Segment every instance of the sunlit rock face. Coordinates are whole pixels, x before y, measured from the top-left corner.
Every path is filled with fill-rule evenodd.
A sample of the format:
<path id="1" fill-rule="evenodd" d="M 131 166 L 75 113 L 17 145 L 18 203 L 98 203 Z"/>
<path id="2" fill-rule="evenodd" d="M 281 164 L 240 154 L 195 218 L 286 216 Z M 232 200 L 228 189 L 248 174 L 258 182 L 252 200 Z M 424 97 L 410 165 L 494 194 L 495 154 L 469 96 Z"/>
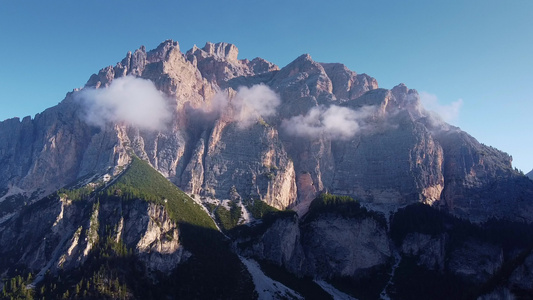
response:
<path id="1" fill-rule="evenodd" d="M 82 266 L 97 243 L 104 244 L 102 231 L 112 229 L 107 238 L 113 239 L 115 243 L 124 245 L 124 249 L 131 251 L 152 271 L 170 272 L 190 256 L 180 243 L 179 231 L 176 224 L 170 220 L 168 214 L 162 206 L 140 200 L 125 202 L 118 200 L 101 202 L 77 203 L 63 195 L 60 199 L 55 198 L 45 199 L 42 205 L 33 207 L 17 217 L 18 221 L 1 224 L 0 242 L 3 246 L 1 252 L 4 258 L 0 263 L 6 267 L 12 264 L 23 265 L 36 273 L 55 272 L 62 270 L 69 270 Z"/>
<path id="2" fill-rule="evenodd" d="M 208 43 L 202 48 L 194 47 L 183 54 L 177 42 L 168 40 L 149 52 L 143 47 L 128 53 L 123 60 L 92 75 L 83 89 L 70 92 L 61 103 L 32 118 L 6 120 L 0 123 L 0 160 L 4 166 L 0 171 L 0 198 L 17 202 L 37 199 L 77 179 L 121 170 L 133 153 L 146 161 L 186 192 L 228 200 L 237 194 L 240 199 L 260 199 L 277 208 L 293 208 L 302 216 L 313 198 L 323 192 L 353 196 L 375 210 L 391 212 L 402 206 L 420 202 L 441 207 L 461 217 L 480 222 L 492 217 L 531 221 L 533 209 L 529 200 L 533 194 L 533 183 L 512 169 L 510 155 L 479 143 L 463 131 L 437 119 L 422 108 L 417 91 L 400 84 L 390 90 L 379 88 L 376 79 L 364 74 L 358 74 L 339 63 L 317 63 L 306 53 L 282 68 L 262 59 L 239 59 L 237 46 L 225 43 Z M 157 131 L 109 117 L 99 126 L 87 121 L 87 109 L 80 97 L 85 89 L 109 89 L 115 79 L 131 76 L 150 81 L 165 99 L 170 118 Z M 260 93 L 242 93 L 243 88 L 252 88 L 260 84 L 276 97 L 266 98 Z M 269 113 L 264 112 L 265 102 L 273 102 Z"/>
<path id="3" fill-rule="evenodd" d="M 81 268 L 104 243 L 115 245 L 115 255 L 132 255 L 149 277 L 180 275 L 179 266 L 188 272 L 219 254 L 199 245 L 182 243 L 188 227 L 175 222 L 182 212 L 169 211 L 165 198 L 146 202 L 139 199 L 73 201 L 57 190 L 66 187 L 105 184 L 120 176 L 137 156 L 192 197 L 186 200 L 203 205 L 196 216 L 211 217 L 222 223 L 213 211 L 214 202 L 241 209 L 236 221 L 246 228 L 226 233 L 223 249 L 238 262 L 236 254 L 281 268 L 293 277 L 344 281 L 376 289 L 369 298 L 427 298 L 425 287 L 440 287 L 447 283 L 459 284 L 466 290 L 479 291 L 481 299 L 531 294 L 533 261 L 527 232 L 533 219 L 533 181 L 512 168 L 511 156 L 480 142 L 460 129 L 446 123 L 423 108 L 417 91 L 401 83 L 391 89 L 379 88 L 377 80 L 365 74 L 358 74 L 339 63 L 319 63 L 306 53 L 282 68 L 261 58 L 239 59 L 237 46 L 225 43 L 211 43 L 182 52 L 177 42 L 168 40 L 149 52 L 143 47 L 128 53 L 123 60 L 92 75 L 83 89 L 69 92 L 64 100 L 34 117 L 8 119 L 0 124 L 0 266 L 14 270 L 21 266 L 37 274 L 37 281 L 48 275 Z M 357 199 L 357 210 L 313 211 L 311 205 L 320 194 L 346 195 Z M 259 220 L 250 217 L 249 204 L 261 201 L 284 212 Z M 248 276 L 242 265 L 236 272 Z M 451 300 L 459 296 L 448 289 Z M 132 94 L 126 83 L 136 86 Z M 123 117 L 140 113 L 141 117 Z"/>

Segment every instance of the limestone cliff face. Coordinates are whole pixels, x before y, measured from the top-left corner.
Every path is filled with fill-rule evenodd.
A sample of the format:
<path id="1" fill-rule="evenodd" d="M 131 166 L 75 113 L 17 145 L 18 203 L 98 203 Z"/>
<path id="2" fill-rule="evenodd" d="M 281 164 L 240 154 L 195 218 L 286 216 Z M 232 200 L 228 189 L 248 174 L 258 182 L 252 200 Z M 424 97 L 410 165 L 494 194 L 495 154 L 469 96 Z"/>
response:
<path id="1" fill-rule="evenodd" d="M 256 58 L 251 61 L 246 59 L 238 60 L 238 48 L 234 45 L 226 43 L 218 43 L 214 44 L 209 42 L 202 48 L 194 47 L 186 53 L 186 57 L 201 73 L 203 77 L 210 81 L 215 82 L 219 85 L 223 85 L 232 79 L 238 77 L 243 77 L 259 75 L 279 70 L 277 66 L 261 58 Z"/>
<path id="2" fill-rule="evenodd" d="M 149 52 L 142 46 L 114 66 L 107 67 L 90 77 L 84 89 L 107 89 L 118 77 L 131 76 L 150 80 L 164 96 L 171 117 L 165 128 L 150 131 L 114 119 L 99 127 L 86 123 L 86 108 L 78 98 L 78 90 L 69 93 L 61 103 L 31 118 L 0 121 L 0 267 L 26 266 L 41 279 L 47 271 L 70 270 L 81 266 L 102 242 L 114 243 L 129 250 L 151 272 L 171 273 L 177 265 L 186 261 L 195 264 L 194 250 L 208 260 L 212 255 L 193 242 L 191 252 L 181 244 L 180 237 L 187 236 L 187 226 L 178 228 L 162 205 L 138 200 L 74 201 L 66 196 L 46 196 L 72 183 L 104 181 L 120 174 L 136 156 L 144 160 L 185 192 L 200 195 L 197 199 L 234 200 L 243 211 L 249 199 L 261 200 L 278 209 L 294 209 L 298 214 L 284 212 L 277 220 L 266 219 L 232 242 L 239 254 L 275 264 L 296 275 L 326 279 L 375 277 L 386 295 L 411 286 L 394 275 L 420 270 L 438 279 L 452 279 L 474 288 L 492 282 L 512 265 L 503 292 L 494 288 L 494 296 L 531 290 L 531 246 L 522 241 L 513 241 L 513 249 L 506 246 L 508 237 L 490 226 L 492 220 L 511 232 L 508 221 L 533 222 L 533 182 L 513 169 L 509 155 L 479 142 L 463 131 L 439 120 L 423 109 L 417 91 L 400 84 L 390 89 L 379 88 L 376 80 L 365 74 L 358 74 L 339 63 L 317 63 L 306 53 L 282 68 L 260 58 L 249 60 L 238 58 L 238 48 L 222 42 L 182 52 L 177 42 L 168 40 Z M 310 219 L 308 213 L 311 201 L 323 192 L 351 196 L 372 211 L 347 216 L 340 212 L 321 213 Z M 238 97 L 242 91 L 258 85 L 276 95 L 262 102 Z M 441 213 L 450 212 L 461 220 L 425 211 L 401 218 L 403 207 L 414 207 L 418 203 L 431 205 Z M 263 113 L 265 101 L 279 101 L 273 113 Z M 239 101 L 252 102 L 253 110 L 239 111 Z"/>
<path id="3" fill-rule="evenodd" d="M 444 149 L 444 158 L 443 171 L 445 184 L 440 204 L 456 215 L 476 221 L 485 221 L 491 216 L 516 220 L 526 220 L 530 223 L 532 208 L 527 199 L 531 199 L 531 181 L 517 173 L 512 167 L 510 156 L 492 147 L 481 144 L 468 134 L 453 127 L 452 129 L 435 134 L 435 138 Z"/>
<path id="4" fill-rule="evenodd" d="M 415 233 L 409 233 L 402 242 L 401 249 L 400 248 L 401 253 L 408 256 L 417 257 L 417 264 L 425 267 L 430 270 L 437 270 L 442 272 L 445 268 L 447 235 L 443 234 L 435 237 L 427 234 Z"/>
<path id="5" fill-rule="evenodd" d="M 8 222 L 0 225 L 2 229 L 0 236 L 0 241 L 3 245 L 2 250 L 2 265 L 6 267 L 14 263 L 25 265 L 34 270 L 49 269 L 57 265 L 63 253 L 72 253 L 74 249 L 70 245 L 79 243 L 80 237 L 78 231 L 78 227 L 83 224 L 87 229 L 89 224 L 84 216 L 84 212 L 76 209 L 71 202 L 64 198 L 60 199 L 48 200 L 43 200 L 41 205 L 23 210 L 17 217 L 17 222 Z"/>
<path id="6" fill-rule="evenodd" d="M 3 246 L 0 252 L 2 257 L 0 264 L 6 268 L 15 264 L 25 266 L 40 276 L 44 275 L 47 271 L 68 270 L 81 266 L 86 260 L 96 243 L 103 243 L 109 238 L 133 252 L 143 262 L 149 270 L 167 272 L 171 271 L 181 262 L 191 256 L 179 242 L 179 231 L 176 224 L 172 222 L 162 206 L 140 200 L 123 201 L 119 200 L 111 200 L 103 202 L 88 201 L 74 201 L 63 195 L 59 197 L 51 197 L 19 213 L 10 221 L 0 225 L 0 242 Z"/>
<path id="7" fill-rule="evenodd" d="M 229 199 L 232 192 L 236 192 L 243 198 L 253 198 L 260 199 L 275 207 L 282 209 L 287 207 L 296 200 L 295 173 L 293 163 L 288 157 L 278 136 L 277 130 L 266 124 L 256 124 L 247 129 L 239 129 L 234 123 L 225 125 L 221 124 L 216 126 L 223 127 L 213 131 L 208 148 L 205 154 L 204 177 L 205 187 L 211 189 L 206 191 L 216 198 Z"/>
<path id="8" fill-rule="evenodd" d="M 516 269 L 512 274 L 510 278 L 510 282 L 511 286 L 517 287 L 524 290 L 533 290 L 533 272 L 530 270 L 533 270 L 533 254 L 529 254 L 526 258 L 523 264 Z"/>
<path id="9" fill-rule="evenodd" d="M 386 265 L 392 254 L 386 230 L 377 222 L 371 218 L 366 218 L 359 220 L 330 216 L 324 216 L 306 225 L 303 242 L 306 246 L 306 256 L 308 263 L 308 274 L 320 274 L 326 278 L 337 276 L 351 277 L 371 268 Z"/>
<path id="10" fill-rule="evenodd" d="M 114 219 L 115 237 L 117 241 L 123 240 L 126 247 L 133 249 L 138 256 L 146 265 L 148 269 L 166 272 L 170 272 L 181 262 L 187 259 L 190 255 L 179 242 L 179 230 L 176 224 L 170 220 L 167 212 L 163 206 L 150 203 L 130 203 L 121 206 L 122 211 L 122 215 L 116 214 L 114 210 L 116 205 L 121 203 L 110 203 L 101 207 L 107 211 L 107 220 Z M 108 209 L 113 207 L 113 211 Z M 120 217 L 117 222 L 118 215 Z"/>
<path id="11" fill-rule="evenodd" d="M 324 70 L 330 79 L 332 84 L 332 93 L 334 94 L 338 101 L 345 101 L 355 99 L 367 92 L 378 88 L 378 83 L 375 79 L 365 74 L 358 74 L 348 69 L 345 65 L 337 63 L 321 63 Z"/>
<path id="12" fill-rule="evenodd" d="M 306 259 L 303 245 L 301 241 L 302 235 L 297 216 L 277 220 L 259 237 L 252 238 L 252 247 L 241 249 L 242 253 L 249 256 L 269 261 L 279 266 L 283 266 L 288 270 L 296 274 L 301 274 L 305 272 Z"/>
<path id="13" fill-rule="evenodd" d="M 474 240 L 469 240 L 461 245 L 461 247 L 452 252 L 449 263 L 449 268 L 457 275 L 463 277 L 469 281 L 480 282 L 485 282 L 490 278 L 501 268 L 503 261 L 503 252 L 501 248 L 485 243 L 481 243 Z"/>
<path id="14" fill-rule="evenodd" d="M 412 121 L 409 115 L 399 112 L 394 119 L 400 125 L 382 129 L 374 134 L 363 134 L 348 143 L 337 143 L 336 168 L 331 192 L 340 194 L 357 195 L 369 203 L 389 205 L 408 204 L 421 201 L 431 204 L 439 200 L 444 184 L 444 180 L 442 172 L 443 156 L 443 151 L 441 147 L 432 137 L 426 128 Z"/>
<path id="15" fill-rule="evenodd" d="M 386 228 L 381 224 L 372 218 L 346 218 L 333 214 L 326 214 L 307 222 L 298 220 L 297 216 L 278 219 L 261 234 L 252 238 L 252 242 L 246 241 L 241 245 L 236 241 L 243 254 L 268 261 L 277 265 L 282 266 L 291 272 L 300 276 L 317 276 L 321 278 L 346 277 L 352 277 L 374 268 L 387 266 L 391 258 L 392 252 Z M 242 245 L 251 245 L 250 247 L 243 247 Z"/>
<path id="16" fill-rule="evenodd" d="M 42 196 L 66 184 L 77 176 L 79 168 L 83 161 L 83 155 L 92 134 L 92 129 L 76 117 L 77 108 L 68 94 L 66 100 L 59 105 L 36 115 L 34 119 L 27 117 L 21 121 L 17 118 L 0 122 L 0 155 L 3 167 L 0 171 L 0 185 L 4 188 L 16 187 L 29 193 L 24 196 L 31 197 L 32 192 L 39 190 L 43 191 L 35 196 Z"/>
<path id="17" fill-rule="evenodd" d="M 493 216 L 518 220 L 533 221 L 533 205 L 528 200 L 533 194 L 533 183 L 511 168 L 511 156 L 478 143 L 474 138 L 454 127 L 436 120 L 421 107 L 417 91 L 400 84 L 390 90 L 378 88 L 377 80 L 365 74 L 358 74 L 339 63 L 317 63 L 306 53 L 281 69 L 259 57 L 250 61 L 238 58 L 238 50 L 234 45 L 223 43 L 207 43 L 202 49 L 195 47 L 183 54 L 177 42 L 168 40 L 149 52 L 142 46 L 114 66 L 107 67 L 90 77 L 85 88 L 104 89 L 119 77 L 134 76 L 150 80 L 167 98 L 172 119 L 165 130 L 149 131 L 118 123 L 99 127 L 91 126 L 84 122 L 84 108 L 76 99 L 77 90 L 71 93 L 57 106 L 49 109 L 33 118 L 11 119 L 0 123 L 0 201 L 5 208 L 0 213 L 3 217 L 17 210 L 24 201 L 33 201 L 79 178 L 119 172 L 133 153 L 148 162 L 186 192 L 225 199 L 236 193 L 242 198 L 261 199 L 278 208 L 295 208 L 302 216 L 313 198 L 321 192 L 350 195 L 381 211 L 393 211 L 402 206 L 418 202 L 440 206 L 459 216 L 480 222 Z M 323 131 L 314 135 L 290 134 L 283 124 L 292 118 L 302 118 L 311 112 L 322 114 L 333 105 L 348 110 L 351 117 L 365 111 L 365 118 L 354 120 L 359 123 L 353 133 L 340 139 Z M 275 114 L 255 119 L 249 127 L 242 129 L 235 118 L 228 117 L 230 109 L 219 102 L 232 101 L 240 87 L 250 87 L 258 83 L 267 86 L 279 95 L 280 101 Z M 304 124 L 315 128 L 326 125 L 321 114 L 317 120 Z"/>
<path id="18" fill-rule="evenodd" d="M 452 245 L 447 234 L 442 234 L 434 236 L 418 233 L 409 233 L 403 241 L 400 250 L 403 255 L 407 257 L 414 257 L 417 265 L 421 266 L 429 270 L 434 270 L 441 273 L 448 272 L 453 274 L 466 281 L 478 283 L 482 283 L 487 281 L 498 272 L 502 265 L 504 260 L 502 248 L 488 243 L 482 242 L 472 239 L 467 240 L 460 244 Z"/>

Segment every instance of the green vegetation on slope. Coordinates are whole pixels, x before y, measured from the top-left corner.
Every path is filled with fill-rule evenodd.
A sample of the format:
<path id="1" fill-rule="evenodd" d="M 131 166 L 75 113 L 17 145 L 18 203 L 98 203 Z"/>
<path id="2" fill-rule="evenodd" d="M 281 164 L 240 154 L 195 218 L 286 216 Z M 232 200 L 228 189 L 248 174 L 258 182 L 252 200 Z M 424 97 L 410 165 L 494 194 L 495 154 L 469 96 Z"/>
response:
<path id="1" fill-rule="evenodd" d="M 30 270 L 22 270 L 17 273 L 8 274 L 16 284 L 6 285 L 5 296 L 19 298 L 56 299 L 225 299 L 254 299 L 254 287 L 251 277 L 236 254 L 232 253 L 229 241 L 217 230 L 214 223 L 204 210 L 184 193 L 162 176 L 147 163 L 134 157 L 129 167 L 113 182 L 106 187 L 102 186 L 93 190 L 82 188 L 60 191 L 74 201 L 72 205 L 77 206 L 84 221 L 91 219 L 91 230 L 80 230 L 80 239 L 93 238 L 93 246 L 84 263 L 79 267 L 48 273 L 29 295 L 21 295 L 29 281 L 22 281 L 16 277 L 20 274 L 24 279 Z M 116 241 L 117 222 L 122 217 L 127 218 L 122 211 L 129 209 L 144 210 L 146 206 L 141 204 L 145 201 L 163 206 L 172 220 L 177 223 L 179 230 L 179 243 L 192 255 L 169 274 L 147 269 L 145 263 L 139 259 L 133 244 L 126 245 L 124 240 Z M 53 202 L 56 203 L 61 192 L 49 197 L 47 202 L 40 202 L 29 206 L 26 213 L 39 211 Z"/>
<path id="2" fill-rule="evenodd" d="M 142 295 L 142 299 L 157 299 L 166 298 L 170 295 L 174 298 L 194 298 L 201 299 L 224 298 L 249 298 L 253 292 L 253 284 L 250 276 L 245 270 L 244 266 L 235 254 L 231 252 L 229 243 L 217 229 L 214 222 L 203 209 L 183 192 L 155 170 L 147 163 L 138 158 L 134 157 L 129 167 L 111 186 L 106 189 L 106 196 L 121 198 L 123 202 L 132 199 L 141 199 L 163 205 L 173 221 L 177 223 L 180 231 L 180 242 L 192 255 L 187 261 L 179 265 L 175 271 L 168 276 L 157 276 L 157 284 L 146 289 L 150 294 L 137 290 L 135 294 Z"/>
<path id="3" fill-rule="evenodd" d="M 187 223 L 193 225 L 207 228 L 216 229 L 215 224 L 200 206 L 196 203 L 191 198 L 154 169 L 146 162 L 134 156 L 131 163 L 123 173 L 108 187 L 102 187 L 104 182 L 100 182 L 95 186 L 88 185 L 74 189 L 62 189 L 57 192 L 59 196 L 65 196 L 69 199 L 75 201 L 84 201 L 96 196 L 99 199 L 103 200 L 107 197 L 116 197 L 124 200 L 141 199 L 165 206 L 172 220 L 177 223 Z"/>
<path id="4" fill-rule="evenodd" d="M 32 282 L 33 278 L 31 273 L 29 273 L 25 280 L 21 275 L 15 276 L 4 281 L 4 285 L 1 294 L 1 299 L 34 299 L 34 294 L 33 290 L 26 288 Z"/>
<path id="5" fill-rule="evenodd" d="M 95 188 L 91 186 L 88 185 L 83 187 L 75 189 L 67 189 L 63 188 L 58 191 L 59 196 L 65 196 L 69 199 L 73 201 L 75 201 L 88 200 L 92 195 L 92 194 L 95 190 Z"/>
<path id="6" fill-rule="evenodd" d="M 93 251 L 92 250 L 82 268 L 66 271 L 60 270 L 57 275 L 47 274 L 44 280 L 35 290 L 36 298 L 41 299 L 125 299 L 146 298 L 146 291 L 153 288 L 150 279 L 146 277 L 142 270 L 142 265 L 133 254 L 133 250 L 126 247 L 121 241 L 117 242 L 107 234 L 107 238 L 97 244 Z"/>
<path id="7" fill-rule="evenodd" d="M 141 199 L 159 204 L 164 205 L 169 214 L 170 218 L 177 223 L 186 223 L 197 226 L 207 228 L 216 229 L 215 224 L 202 208 L 187 195 L 154 169 L 146 162 L 134 156 L 127 170 L 109 187 L 105 189 L 106 196 L 117 196 L 127 200 L 132 199 Z"/>
<path id="8" fill-rule="evenodd" d="M 267 214 L 271 212 L 278 212 L 279 210 L 258 199 L 256 199 L 248 202 L 245 206 L 248 211 L 252 214 L 253 218 L 257 219 L 261 219 L 262 218 Z"/>
<path id="9" fill-rule="evenodd" d="M 382 214 L 372 211 L 370 211 L 360 205 L 359 202 L 348 196 L 341 196 L 323 193 L 311 202 L 308 212 L 304 218 L 304 222 L 310 222 L 316 219 L 323 214 L 331 213 L 339 215 L 345 218 L 372 218 L 385 228 L 386 226 L 386 222 L 385 218 Z"/>
<path id="10" fill-rule="evenodd" d="M 217 221 L 221 226 L 223 230 L 227 231 L 237 226 L 242 213 L 241 207 L 237 205 L 238 204 L 230 200 L 230 210 L 226 209 L 224 206 L 220 205 L 214 210 L 214 214 Z"/>
<path id="11" fill-rule="evenodd" d="M 223 230 L 227 232 L 239 226 L 239 221 L 242 214 L 242 208 L 235 201 L 229 201 L 229 211 L 224 205 L 217 205 L 210 203 L 206 204 L 207 209 L 213 214 L 217 222 Z M 268 214 L 270 219 L 280 211 L 261 200 L 257 199 L 245 201 L 244 206 L 252 216 L 253 218 L 258 220 L 260 219 L 264 221 L 264 219 Z M 247 224 L 243 226 L 249 227 Z"/>

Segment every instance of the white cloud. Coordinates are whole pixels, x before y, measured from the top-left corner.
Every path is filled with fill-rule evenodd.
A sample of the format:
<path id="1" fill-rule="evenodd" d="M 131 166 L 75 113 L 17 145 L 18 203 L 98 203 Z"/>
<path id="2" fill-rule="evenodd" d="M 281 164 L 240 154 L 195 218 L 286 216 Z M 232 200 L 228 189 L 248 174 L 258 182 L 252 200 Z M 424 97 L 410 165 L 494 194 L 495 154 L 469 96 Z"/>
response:
<path id="1" fill-rule="evenodd" d="M 309 137 L 311 138 L 325 135 L 331 139 L 338 139 L 345 140 L 351 138 L 365 126 L 366 122 L 365 120 L 375 112 L 375 107 L 371 106 L 366 106 L 359 109 L 355 110 L 349 108 L 332 105 L 327 108 L 323 106 L 315 107 L 311 108 L 306 115 L 295 116 L 287 120 L 283 120 L 282 126 L 288 134 L 298 136 Z"/>
<path id="2" fill-rule="evenodd" d="M 277 112 L 277 108 L 281 102 L 279 96 L 271 89 L 267 85 L 259 84 L 248 88 L 244 86 L 239 87 L 235 93 L 231 93 L 227 90 L 216 93 L 213 98 L 200 108 L 192 108 L 187 112 L 191 118 L 198 122 L 205 122 L 210 123 L 220 117 L 229 122 L 235 122 L 240 129 L 245 129 L 256 123 L 262 117 L 274 116 Z"/>
<path id="3" fill-rule="evenodd" d="M 444 121 L 448 123 L 452 122 L 457 120 L 459 116 L 460 110 L 463 104 L 463 100 L 459 99 L 447 105 L 440 104 L 437 96 L 433 94 L 423 91 L 419 93 L 421 102 L 424 108 L 429 111 L 435 113 Z"/>
<path id="4" fill-rule="evenodd" d="M 268 117 L 276 114 L 276 108 L 280 105 L 281 101 L 279 97 L 275 92 L 265 85 L 261 84 L 250 87 L 242 87 L 238 88 L 237 93 L 231 102 L 234 108 L 235 113 L 234 118 L 237 121 L 240 128 L 244 128 L 248 127 L 257 121 L 259 117 Z"/>
<path id="5" fill-rule="evenodd" d="M 84 89 L 77 94 L 77 96 L 86 108 L 84 118 L 87 123 L 102 127 L 107 123 L 123 122 L 137 127 L 141 129 L 152 130 L 161 130 L 165 128 L 172 115 L 167 100 L 162 92 L 160 92 L 150 80 L 138 78 L 131 76 L 127 76 L 113 80 L 108 87 L 98 89 L 90 88 Z"/>

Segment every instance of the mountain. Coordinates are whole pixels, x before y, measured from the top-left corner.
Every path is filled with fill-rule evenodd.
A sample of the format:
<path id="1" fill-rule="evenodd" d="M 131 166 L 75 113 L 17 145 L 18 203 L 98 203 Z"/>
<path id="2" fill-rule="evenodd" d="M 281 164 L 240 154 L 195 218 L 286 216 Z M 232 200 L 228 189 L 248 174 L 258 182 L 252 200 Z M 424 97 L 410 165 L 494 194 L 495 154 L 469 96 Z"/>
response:
<path id="1" fill-rule="evenodd" d="M 22 286 L 34 287 L 34 296 L 69 297 L 83 295 L 100 298 L 150 298 L 173 297 L 204 298 L 262 298 L 282 297 L 327 298 L 331 294 L 361 299 L 390 298 L 468 298 L 484 295 L 526 295 L 532 292 L 530 268 L 532 263 L 533 182 L 512 168 L 510 156 L 473 138 L 422 107 L 417 91 L 400 84 L 389 90 L 378 87 L 377 80 L 365 74 L 357 74 L 340 63 L 318 63 L 306 53 L 282 68 L 261 58 L 238 60 L 238 49 L 229 43 L 208 44 L 182 53 L 177 42 L 168 40 L 149 52 L 142 46 L 115 65 L 104 68 L 89 78 L 85 87 L 68 93 L 63 101 L 32 118 L 10 119 L 0 123 L 0 240 L 5 294 L 26 293 Z M 418 288 L 408 278 L 417 278 Z"/>
<path id="2" fill-rule="evenodd" d="M 531 179 L 533 179 L 533 170 L 531 171 L 525 175 Z"/>
<path id="3" fill-rule="evenodd" d="M 251 278 L 237 256 L 231 252 L 227 242 L 202 207 L 144 162 L 134 156 L 127 169 L 116 177 L 106 177 L 77 188 L 62 189 L 33 205 L 24 208 L 12 221 L 2 225 L 1 241 L 2 245 L 0 265 L 7 272 L 18 272 L 11 269 L 13 265 L 26 266 L 35 272 L 28 285 L 41 285 L 41 290 L 35 294 L 36 298 L 49 297 L 55 298 L 70 294 L 74 297 L 111 298 L 161 298 L 170 295 L 177 297 L 207 298 L 217 296 L 224 298 L 251 298 L 254 292 Z M 181 283 L 178 285 L 168 284 L 167 280 Z M 56 277 L 62 277 L 63 281 L 58 283 Z M 201 271 L 202 277 L 193 276 Z M 174 271 L 179 263 L 179 272 Z M 239 285 L 239 290 L 232 285 Z"/>

